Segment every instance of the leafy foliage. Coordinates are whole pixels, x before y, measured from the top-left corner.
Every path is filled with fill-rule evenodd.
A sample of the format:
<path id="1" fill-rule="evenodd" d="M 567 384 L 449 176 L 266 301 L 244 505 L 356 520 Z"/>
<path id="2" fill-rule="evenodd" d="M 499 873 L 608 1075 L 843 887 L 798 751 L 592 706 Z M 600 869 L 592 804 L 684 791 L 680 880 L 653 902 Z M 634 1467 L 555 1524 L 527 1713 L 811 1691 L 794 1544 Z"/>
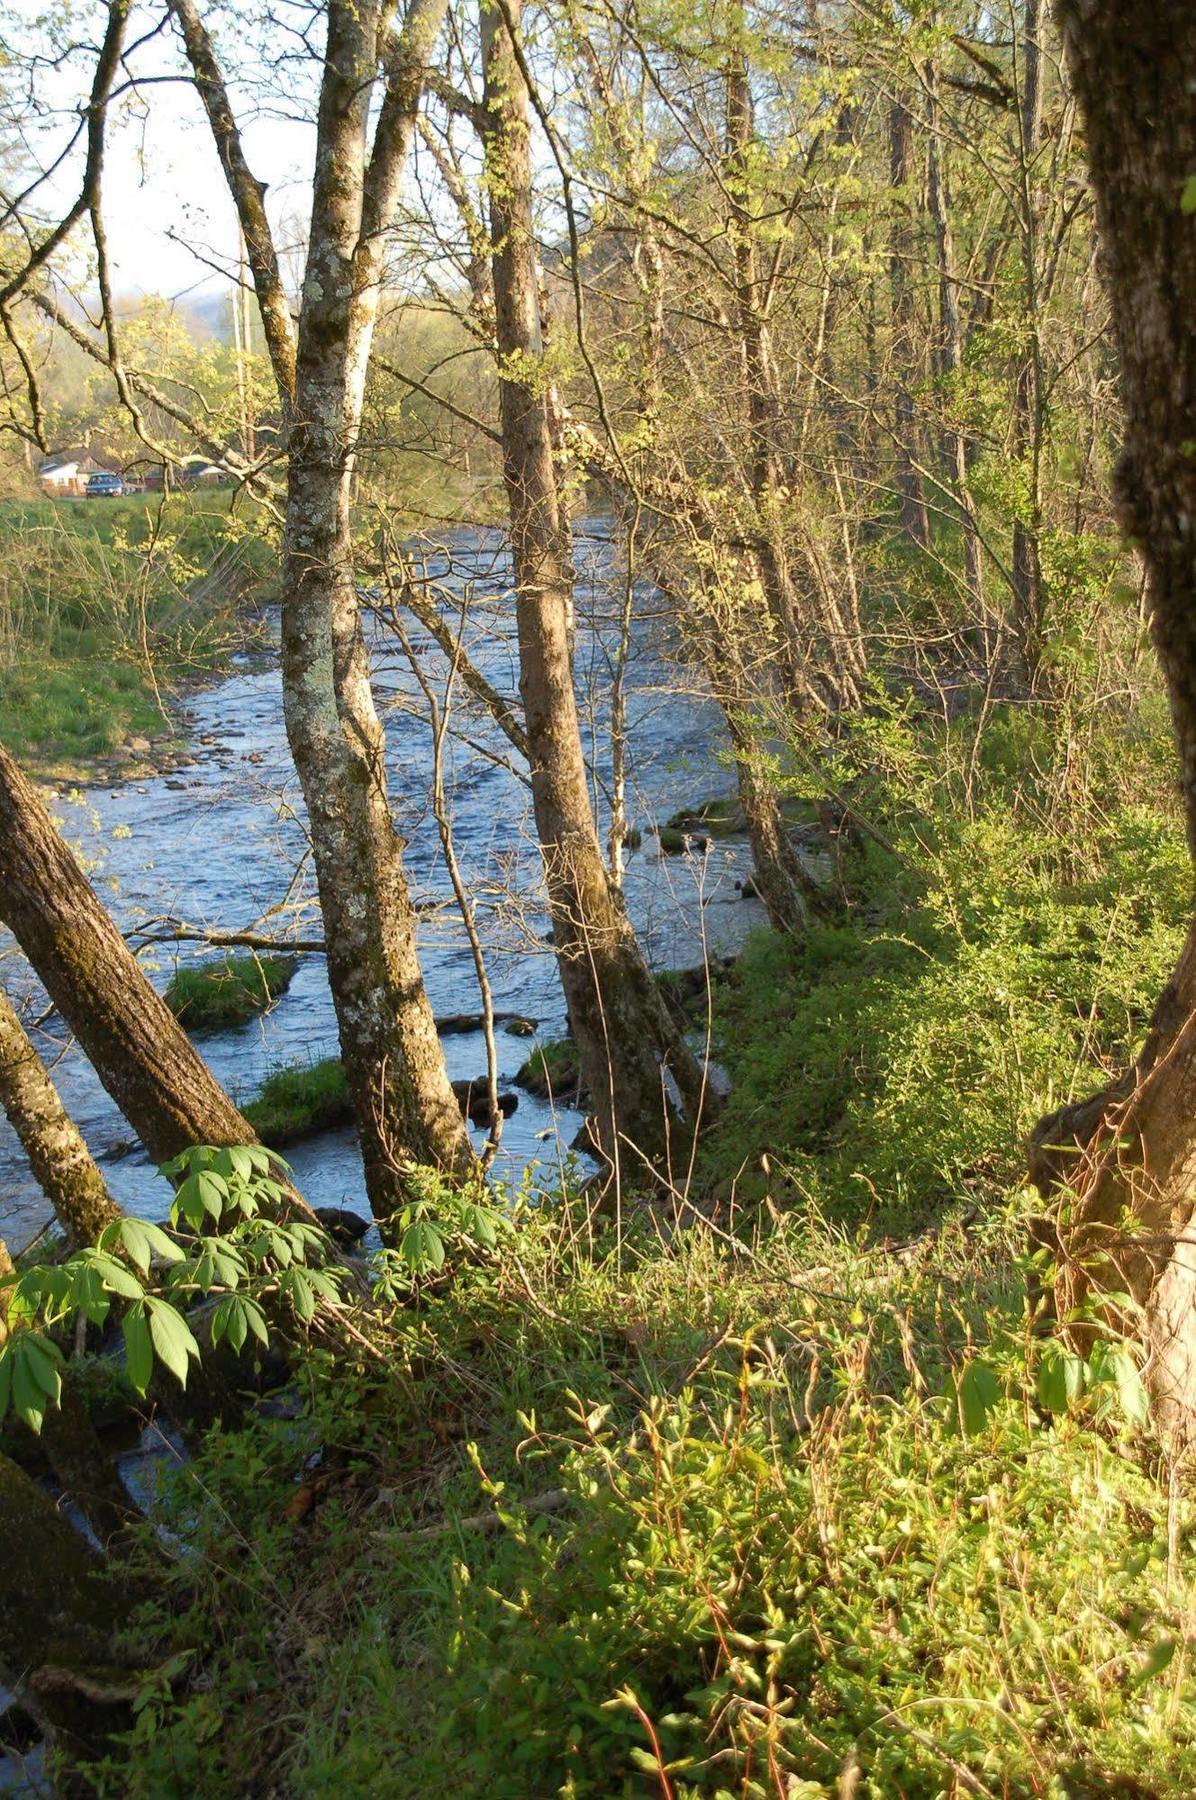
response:
<path id="1" fill-rule="evenodd" d="M 278 1305 L 301 1326 L 311 1325 L 320 1304 L 337 1305 L 341 1294 L 338 1271 L 326 1265 L 328 1242 L 322 1230 L 304 1220 L 285 1220 L 284 1163 L 258 1146 L 223 1148 L 195 1147 L 162 1167 L 162 1173 L 177 1183 L 168 1228 L 127 1216 L 107 1227 L 95 1247 L 76 1250 L 64 1262 L 28 1265 L 5 1279 L 9 1333 L 0 1346 L 0 1423 L 10 1407 L 23 1422 L 40 1432 L 47 1406 L 59 1400 L 63 1354 L 54 1335 L 81 1317 L 93 1325 L 103 1325 L 115 1307 L 120 1318 L 128 1379 L 136 1392 L 145 1395 L 159 1364 L 183 1387 L 202 1352 L 191 1323 L 197 1305 L 209 1308 L 208 1336 L 213 1347 L 225 1340 L 239 1353 L 251 1337 L 264 1347 L 269 1343 L 268 1311 Z"/>

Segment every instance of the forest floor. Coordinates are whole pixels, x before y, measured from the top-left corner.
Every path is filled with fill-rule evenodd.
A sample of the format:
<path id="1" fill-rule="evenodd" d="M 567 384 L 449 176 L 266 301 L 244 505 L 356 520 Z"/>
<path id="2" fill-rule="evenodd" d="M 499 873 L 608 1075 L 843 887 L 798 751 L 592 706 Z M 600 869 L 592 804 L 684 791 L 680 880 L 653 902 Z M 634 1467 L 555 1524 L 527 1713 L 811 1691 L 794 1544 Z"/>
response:
<path id="1" fill-rule="evenodd" d="M 162 767 L 178 744 L 177 701 L 188 686 L 219 673 L 253 635 L 244 613 L 249 595 L 266 587 L 275 574 L 275 555 L 246 507 L 224 491 L 121 499 L 9 501 L 0 505 L 0 739 L 28 768 L 61 781 Z"/>
<path id="2" fill-rule="evenodd" d="M 1023 1140 L 1043 1110 L 1102 1081 L 1137 1038 L 1184 933 L 1191 877 L 1168 790 L 1162 713 L 1110 748 L 1081 803 L 1049 774 L 1059 723 L 1046 718 L 1027 762 L 1025 714 L 990 722 L 980 757 L 900 720 L 868 727 L 871 780 L 852 791 L 878 832 L 844 862 L 842 912 L 794 942 L 762 932 L 715 995 L 715 1048 L 734 1081 L 730 1102 L 693 1168 L 666 1203 L 590 1213 L 584 1192 L 512 1195 L 514 1231 L 491 1251 L 468 1248 L 361 1324 L 373 1347 L 359 1361 L 316 1353 L 299 1369 L 299 1417 L 255 1417 L 170 1479 L 160 1520 L 192 1546 L 165 1568 L 165 1592 L 129 1626 L 141 1664 L 167 1670 L 143 1695 L 133 1739 L 101 1785 L 120 1799 L 478 1795 L 488 1799 L 939 1800 L 964 1794 L 1061 1800 L 1182 1800 L 1196 1791 L 1192 1503 L 1143 1424 L 1143 1389 L 1130 1351 L 1112 1343 L 1078 1369 L 1034 1325 Z M 163 1578 L 161 1539 L 146 1533 L 145 1556 Z M 1040 784 L 1006 779 L 1014 752 Z"/>

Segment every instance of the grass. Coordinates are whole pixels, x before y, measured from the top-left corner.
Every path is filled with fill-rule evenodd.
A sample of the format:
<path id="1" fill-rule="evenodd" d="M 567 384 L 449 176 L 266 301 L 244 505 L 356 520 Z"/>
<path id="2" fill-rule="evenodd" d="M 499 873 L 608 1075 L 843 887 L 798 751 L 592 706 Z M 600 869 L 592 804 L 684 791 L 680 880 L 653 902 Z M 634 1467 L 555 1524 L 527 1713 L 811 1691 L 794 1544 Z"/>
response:
<path id="1" fill-rule="evenodd" d="M 1121 1419 L 1090 1406 L 1053 1421 L 1033 1406 L 1019 1286 L 1017 1218 L 1006 1210 L 971 1228 L 949 1220 L 911 1256 L 871 1255 L 810 1209 L 769 1223 L 732 1215 L 738 1250 L 699 1226 L 665 1244 L 645 1222 L 603 1233 L 574 1201 L 522 1215 L 516 1255 L 458 1264 L 455 1281 L 371 1324 L 384 1361 L 308 1368 L 302 1421 L 259 1420 L 244 1436 L 215 1436 L 198 1468 L 180 1472 L 164 1522 L 188 1530 L 192 1555 L 166 1568 L 167 1596 L 134 1626 L 149 1659 L 187 1658 L 175 1695 L 157 1694 L 103 1793 L 129 1800 L 257 1794 L 267 1766 L 277 1794 L 319 1800 L 346 1793 L 398 1800 L 452 1792 L 503 1800 L 800 1796 L 802 1800 L 938 1800 L 946 1794 L 1181 1800 L 1196 1784 L 1196 1686 L 1185 1650 L 1192 1510 L 1156 1484 Z M 983 1341 L 1001 1389 L 983 1424 L 967 1432 L 944 1393 L 973 1357 Z M 485 1532 L 472 1522 L 498 1505 L 502 1526 Z"/>
<path id="2" fill-rule="evenodd" d="M 280 1068 L 268 1075 L 258 1096 L 240 1109 L 263 1143 L 274 1149 L 352 1121 L 352 1109 L 343 1067 L 337 1056 L 311 1064 Z"/>
<path id="3" fill-rule="evenodd" d="M 580 1079 L 580 1064 L 577 1050 L 572 1038 L 562 1038 L 536 1046 L 517 1071 L 513 1079 L 515 1084 L 536 1095 L 547 1098 L 571 1094 L 576 1090 Z"/>
<path id="4" fill-rule="evenodd" d="M 299 964 L 293 956 L 226 956 L 217 962 L 177 968 L 166 990 L 165 998 L 173 1013 L 193 1032 L 226 1029 L 246 1022 L 264 1011 L 288 988 Z"/>
<path id="5" fill-rule="evenodd" d="M 0 740 L 24 761 L 54 773 L 71 773 L 121 749 L 128 738 L 160 734 L 170 729 L 169 698 L 182 680 L 216 670 L 245 633 L 231 621 L 250 586 L 270 578 L 274 555 L 249 513 L 232 510 L 229 494 L 177 496 L 164 506 L 155 496 L 93 503 L 81 500 L 0 503 Z"/>
<path id="6" fill-rule="evenodd" d="M 1190 885 L 1180 831 L 1146 774 L 1129 797 L 1108 789 L 1082 831 L 1040 793 L 1010 806 L 977 789 L 971 809 L 935 803 L 943 746 L 927 742 L 895 801 L 863 787 L 856 797 L 880 832 L 847 860 L 851 911 L 792 942 L 761 932 L 716 991 L 717 1048 L 734 1086 L 678 1218 L 625 1204 L 618 1220 L 532 1182 L 516 1203 L 514 1239 L 450 1253 L 447 1269 L 356 1319 L 374 1348 L 360 1359 L 315 1353 L 299 1367 L 300 1419 L 259 1418 L 245 1434 L 213 1436 L 198 1467 L 179 1471 L 164 1523 L 188 1534 L 189 1558 L 165 1569 L 166 1593 L 134 1625 L 147 1662 L 186 1658 L 174 1690 L 156 1689 L 102 1793 L 136 1800 L 257 1794 L 264 1769 L 284 1800 L 484 1794 L 494 1800 L 899 1800 L 1185 1800 L 1196 1788 L 1196 1507 L 1135 1417 L 1135 1380 L 1097 1380 L 1069 1403 L 1050 1396 L 1053 1348 L 1030 1314 L 1023 1134 L 1040 1112 L 1123 1061 L 1183 935 Z"/>

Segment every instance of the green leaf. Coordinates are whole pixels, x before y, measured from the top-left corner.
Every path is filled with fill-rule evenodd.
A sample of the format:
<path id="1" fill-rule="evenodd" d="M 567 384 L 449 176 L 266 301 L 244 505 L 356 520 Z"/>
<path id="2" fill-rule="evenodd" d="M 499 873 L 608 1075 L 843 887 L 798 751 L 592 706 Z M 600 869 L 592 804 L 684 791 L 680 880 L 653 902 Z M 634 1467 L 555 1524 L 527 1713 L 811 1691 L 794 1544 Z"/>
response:
<path id="1" fill-rule="evenodd" d="M 174 1265 L 184 1260 L 186 1254 L 160 1226 L 144 1221 L 138 1221 L 141 1229 L 149 1241 L 153 1256 L 165 1264 Z"/>
<path id="2" fill-rule="evenodd" d="M 181 1216 L 196 1232 L 203 1228 L 206 1218 L 206 1212 L 201 1191 L 198 1184 L 198 1177 L 191 1175 L 182 1182 L 177 1190 L 172 1210 L 172 1218 L 176 1221 Z"/>
<path id="3" fill-rule="evenodd" d="M 302 1323 L 309 1324 L 315 1316 L 315 1300 L 310 1287 L 304 1277 L 306 1273 L 296 1268 L 287 1271 L 283 1276 L 280 1283 L 281 1289 L 287 1296 L 296 1314 Z"/>
<path id="4" fill-rule="evenodd" d="M 12 1347 L 15 1340 L 11 1335 L 0 1346 L 0 1424 L 2 1424 L 10 1404 L 12 1389 L 13 1363 Z"/>
<path id="5" fill-rule="evenodd" d="M 245 1344 L 249 1329 L 245 1306 L 239 1296 L 229 1294 L 218 1306 L 213 1316 L 212 1329 L 213 1342 L 217 1343 L 225 1337 L 234 1351 L 239 1353 Z"/>
<path id="6" fill-rule="evenodd" d="M 12 1402 L 18 1417 L 36 1433 L 40 1433 L 48 1402 L 58 1403 L 61 1392 L 61 1354 L 51 1342 L 30 1330 L 22 1330 L 13 1334 L 8 1343 L 12 1361 Z"/>
<path id="7" fill-rule="evenodd" d="M 199 1360 L 199 1347 L 182 1314 L 163 1300 L 147 1297 L 150 1332 L 156 1354 L 179 1382 L 185 1388 L 190 1359 Z"/>
<path id="8" fill-rule="evenodd" d="M 246 1299 L 243 1303 L 250 1329 L 264 1347 L 269 1347 L 269 1333 L 264 1314 L 258 1304 L 254 1301 Z"/>
<path id="9" fill-rule="evenodd" d="M 144 1274 L 148 1274 L 152 1257 L 151 1245 L 148 1236 L 138 1221 L 132 1217 L 127 1217 L 118 1222 L 116 1229 L 116 1235 L 120 1245 L 133 1262 Z"/>
<path id="10" fill-rule="evenodd" d="M 126 1366 L 129 1379 L 136 1391 L 145 1395 L 153 1372 L 153 1348 L 144 1302 L 127 1310 L 121 1323 L 126 1349 Z"/>
<path id="11" fill-rule="evenodd" d="M 1185 181 L 1181 190 L 1180 203 L 1180 209 L 1183 214 L 1188 215 L 1196 214 L 1196 175 L 1190 175 Z"/>
<path id="12" fill-rule="evenodd" d="M 1038 1401 L 1044 1410 L 1056 1414 L 1065 1414 L 1083 1393 L 1089 1371 L 1084 1360 L 1055 1339 L 1050 1339 L 1043 1346 L 1038 1365 L 1036 1387 Z"/>
<path id="13" fill-rule="evenodd" d="M 144 1293 L 143 1286 L 127 1268 L 113 1257 L 97 1250 L 91 1254 L 90 1262 L 106 1289 L 122 1298 L 139 1301 Z"/>
<path id="14" fill-rule="evenodd" d="M 990 1413 L 1000 1401 L 1002 1391 L 996 1375 L 990 1365 L 981 1358 L 973 1358 L 955 1381 L 956 1410 L 964 1435 L 970 1437 L 983 1430 Z"/>
<path id="15" fill-rule="evenodd" d="M 1128 1422 L 1137 1425 L 1145 1424 L 1149 1410 L 1149 1401 L 1146 1389 L 1132 1354 L 1126 1345 L 1116 1345 L 1111 1348 L 1105 1359 L 1105 1369 L 1115 1385 L 1122 1413 Z"/>
<path id="16" fill-rule="evenodd" d="M 429 1270 L 439 1270 L 445 1262 L 445 1250 L 443 1240 L 434 1225 L 425 1217 L 414 1221 L 403 1234 L 400 1244 L 400 1254 L 412 1270 L 419 1273 Z"/>

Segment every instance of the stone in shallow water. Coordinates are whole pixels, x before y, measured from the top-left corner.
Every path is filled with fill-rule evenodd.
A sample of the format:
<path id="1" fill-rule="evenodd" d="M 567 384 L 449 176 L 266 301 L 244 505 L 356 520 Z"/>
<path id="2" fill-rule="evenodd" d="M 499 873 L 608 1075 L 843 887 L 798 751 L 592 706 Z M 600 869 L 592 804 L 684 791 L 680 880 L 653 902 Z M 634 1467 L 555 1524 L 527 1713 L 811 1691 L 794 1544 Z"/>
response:
<path id="1" fill-rule="evenodd" d="M 351 1209 L 339 1207 L 318 1207 L 313 1210 L 318 1221 L 328 1233 L 334 1243 L 343 1248 L 351 1248 L 363 1239 L 370 1229 L 370 1221 Z"/>

